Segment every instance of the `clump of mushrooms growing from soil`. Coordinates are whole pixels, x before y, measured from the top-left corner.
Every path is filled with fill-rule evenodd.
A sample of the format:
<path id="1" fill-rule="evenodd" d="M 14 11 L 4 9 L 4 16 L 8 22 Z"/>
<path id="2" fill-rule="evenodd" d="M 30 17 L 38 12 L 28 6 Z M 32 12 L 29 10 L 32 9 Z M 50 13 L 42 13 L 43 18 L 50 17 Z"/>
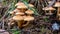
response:
<path id="1" fill-rule="evenodd" d="M 9 13 L 12 15 L 12 19 L 17 22 L 18 27 L 21 28 L 27 26 L 30 22 L 31 21 L 35 20 L 33 19 L 35 18 L 31 15 L 35 13 L 31 10 L 29 9 L 28 8 L 24 3 L 20 2 L 19 2 L 14 6 L 17 6 L 17 8 L 11 12 Z M 27 5 L 30 7 L 34 7 L 34 5 L 30 4 Z"/>
<path id="2" fill-rule="evenodd" d="M 54 7 L 44 7 L 43 10 L 45 10 L 45 14 L 48 15 L 52 15 L 53 14 L 52 11 L 57 9 L 53 8 Z M 48 14 L 47 12 L 48 10 Z"/>

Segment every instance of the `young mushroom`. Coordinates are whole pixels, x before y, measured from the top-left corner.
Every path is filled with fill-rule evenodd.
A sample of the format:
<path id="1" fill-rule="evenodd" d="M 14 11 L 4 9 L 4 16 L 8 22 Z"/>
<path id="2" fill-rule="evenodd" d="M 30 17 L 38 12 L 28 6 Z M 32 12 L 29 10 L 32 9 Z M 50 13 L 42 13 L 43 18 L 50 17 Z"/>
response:
<path id="1" fill-rule="evenodd" d="M 35 6 L 31 4 L 27 4 L 30 6 L 28 7 L 33 7 Z"/>
<path id="2" fill-rule="evenodd" d="M 25 11 L 25 12 L 28 16 L 32 16 L 30 15 L 34 14 L 34 11 L 33 11 L 29 9 L 30 10 Z"/>
<path id="3" fill-rule="evenodd" d="M 20 6 L 21 4 L 25 4 L 23 2 L 19 2 L 14 6 Z"/>
<path id="4" fill-rule="evenodd" d="M 10 12 L 9 13 L 13 16 L 16 12 L 20 12 L 20 10 L 16 9 Z"/>
<path id="5" fill-rule="evenodd" d="M 14 16 L 13 19 L 14 20 L 17 22 L 19 28 L 22 28 L 22 24 L 24 21 L 22 20 L 24 20 L 23 16 Z"/>
<path id="6" fill-rule="evenodd" d="M 52 13 L 53 15 L 52 10 L 55 10 L 55 8 L 51 7 L 46 7 L 42 9 L 45 10 L 45 14 L 47 10 L 48 11 L 50 12 L 46 14 L 52 15 Z"/>
<path id="7" fill-rule="evenodd" d="M 18 8 L 21 12 L 25 12 L 26 11 L 28 7 L 24 4 L 19 4 L 21 5 L 17 6 L 17 10 Z"/>
<path id="8" fill-rule="evenodd" d="M 16 13 L 14 11 L 10 11 L 12 12 L 9 12 L 12 16 Z"/>
<path id="9" fill-rule="evenodd" d="M 24 21 L 27 21 L 27 23 L 23 25 L 23 27 L 29 25 L 30 21 L 33 21 L 34 19 L 34 17 L 30 16 L 26 16 L 25 18 L 24 16 Z"/>
<path id="10" fill-rule="evenodd" d="M 57 18 L 60 13 L 60 2 L 56 2 L 54 6 L 54 7 L 58 7 L 57 14 Z"/>

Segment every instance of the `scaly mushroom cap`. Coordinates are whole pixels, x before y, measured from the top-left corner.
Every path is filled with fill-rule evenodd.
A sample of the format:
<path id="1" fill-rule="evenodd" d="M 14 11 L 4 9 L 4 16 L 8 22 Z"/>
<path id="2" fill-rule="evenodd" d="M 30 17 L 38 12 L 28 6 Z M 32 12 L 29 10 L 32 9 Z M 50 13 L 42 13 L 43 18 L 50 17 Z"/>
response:
<path id="1" fill-rule="evenodd" d="M 34 20 L 34 17 L 30 16 L 26 16 L 24 19 L 24 21 L 30 21 Z"/>
<path id="2" fill-rule="evenodd" d="M 24 20 L 23 16 L 14 16 L 13 19 L 14 20 L 18 21 L 23 20 Z"/>
<path id="3" fill-rule="evenodd" d="M 24 13 L 29 14 L 34 14 L 34 11 L 30 10 L 28 10 Z"/>
<path id="4" fill-rule="evenodd" d="M 43 8 L 43 10 L 55 10 L 55 8 L 51 7 L 47 7 Z"/>
<path id="5" fill-rule="evenodd" d="M 22 12 L 16 12 L 16 15 L 24 15 L 24 13 Z"/>
<path id="6" fill-rule="evenodd" d="M 55 7 L 60 7 L 60 2 L 56 2 L 54 6 Z"/>
<path id="7" fill-rule="evenodd" d="M 29 7 L 34 7 L 34 5 L 30 4 L 29 3 Z"/>

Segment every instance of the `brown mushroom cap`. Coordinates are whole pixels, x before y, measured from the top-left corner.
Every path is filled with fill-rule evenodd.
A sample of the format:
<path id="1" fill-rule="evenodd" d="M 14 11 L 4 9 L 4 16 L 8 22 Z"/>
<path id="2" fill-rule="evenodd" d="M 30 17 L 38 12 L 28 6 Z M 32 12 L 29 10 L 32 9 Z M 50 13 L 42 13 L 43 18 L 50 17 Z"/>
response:
<path id="1" fill-rule="evenodd" d="M 22 12 L 16 12 L 16 15 L 24 15 L 24 13 Z"/>
<path id="2" fill-rule="evenodd" d="M 34 5 L 30 4 L 29 3 L 29 7 L 34 7 Z"/>
<path id="3" fill-rule="evenodd" d="M 34 11 L 30 10 L 28 10 L 24 13 L 29 14 L 34 14 Z"/>
<path id="4" fill-rule="evenodd" d="M 13 20 L 19 21 L 24 20 L 23 16 L 15 16 L 14 15 Z"/>
<path id="5" fill-rule="evenodd" d="M 19 2 L 14 6 L 19 6 L 25 3 L 22 2 Z"/>
<path id="6" fill-rule="evenodd" d="M 47 7 L 43 8 L 43 10 L 55 10 L 55 8 L 51 7 Z"/>
<path id="7" fill-rule="evenodd" d="M 60 16 L 60 14 L 57 15 Z"/>
<path id="8" fill-rule="evenodd" d="M 56 2 L 54 6 L 55 7 L 60 7 L 60 2 Z"/>
<path id="9" fill-rule="evenodd" d="M 18 9 L 16 9 L 12 11 L 16 12 L 20 12 L 20 10 Z"/>
<path id="10" fill-rule="evenodd" d="M 25 5 L 21 5 L 17 6 L 18 9 L 22 9 L 23 8 L 24 9 L 29 8 Z"/>
<path id="11" fill-rule="evenodd" d="M 29 8 L 23 3 L 19 3 L 17 7 L 17 8 L 21 9 L 22 8 Z"/>
<path id="12" fill-rule="evenodd" d="M 34 17 L 30 16 L 26 16 L 24 19 L 24 21 L 30 21 L 34 20 Z"/>

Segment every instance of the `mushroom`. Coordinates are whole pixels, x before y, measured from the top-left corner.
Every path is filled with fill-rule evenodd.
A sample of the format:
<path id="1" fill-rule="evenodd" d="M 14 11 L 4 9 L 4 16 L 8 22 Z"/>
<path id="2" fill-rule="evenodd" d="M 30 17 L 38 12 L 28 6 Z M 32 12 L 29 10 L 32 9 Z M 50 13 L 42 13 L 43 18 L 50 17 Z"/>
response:
<path id="1" fill-rule="evenodd" d="M 14 20 L 17 22 L 19 28 L 23 27 L 22 26 L 23 20 L 24 20 L 23 16 L 14 16 L 13 19 Z"/>
<path id="2" fill-rule="evenodd" d="M 14 6 L 20 6 L 21 4 L 25 4 L 23 2 L 19 2 Z"/>
<path id="3" fill-rule="evenodd" d="M 22 12 L 26 11 L 28 7 L 24 4 L 19 4 L 21 5 L 17 6 L 17 10 L 18 9 Z"/>
<path id="4" fill-rule="evenodd" d="M 29 7 L 34 7 L 34 5 L 30 4 L 29 3 Z"/>
<path id="5" fill-rule="evenodd" d="M 60 2 L 56 2 L 54 6 L 54 7 L 58 7 L 57 14 L 57 18 L 59 13 L 60 15 Z"/>
<path id="6" fill-rule="evenodd" d="M 51 7 L 46 7 L 42 9 L 45 10 L 45 14 L 47 10 L 48 11 L 50 12 L 47 14 L 52 15 L 52 10 L 55 10 L 55 8 Z"/>
<path id="7" fill-rule="evenodd" d="M 25 11 L 25 13 L 29 16 L 30 16 L 35 13 L 33 11 L 29 9 L 30 10 Z"/>
<path id="8" fill-rule="evenodd" d="M 12 14 L 12 17 L 16 12 L 20 12 L 20 10 L 16 9 L 8 13 Z"/>
<path id="9" fill-rule="evenodd" d="M 14 11 L 10 11 L 12 12 L 9 12 L 12 16 L 16 13 Z"/>
<path id="10" fill-rule="evenodd" d="M 16 12 L 16 15 L 24 15 L 24 13 L 22 12 Z"/>
<path id="11" fill-rule="evenodd" d="M 21 26 L 23 26 L 23 27 L 28 25 L 30 22 L 30 21 L 34 20 L 34 17 L 30 16 L 25 16 L 24 19 L 24 21 L 27 21 L 27 23 Z"/>

